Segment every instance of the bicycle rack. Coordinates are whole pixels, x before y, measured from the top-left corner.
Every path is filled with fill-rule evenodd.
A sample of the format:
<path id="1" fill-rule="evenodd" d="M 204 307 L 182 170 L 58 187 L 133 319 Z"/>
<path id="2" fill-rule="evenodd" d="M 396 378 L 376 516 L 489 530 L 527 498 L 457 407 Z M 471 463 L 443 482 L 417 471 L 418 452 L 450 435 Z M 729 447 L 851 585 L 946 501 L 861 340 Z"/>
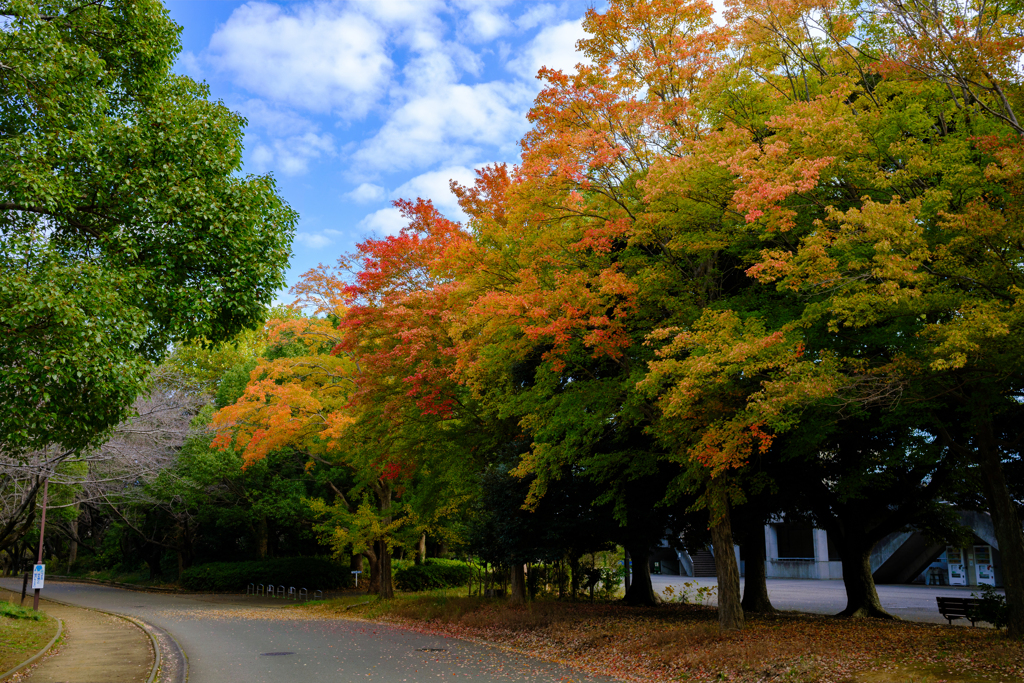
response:
<path id="1" fill-rule="evenodd" d="M 302 588 L 290 587 L 286 590 L 284 585 L 276 587 L 271 583 L 266 584 L 260 584 L 248 583 L 246 590 L 246 596 L 251 595 L 255 597 L 275 597 L 283 599 L 289 599 L 297 601 L 310 601 L 310 596 L 308 589 L 304 587 Z M 313 592 L 313 600 L 319 600 L 323 599 L 323 591 L 318 589 Z"/>

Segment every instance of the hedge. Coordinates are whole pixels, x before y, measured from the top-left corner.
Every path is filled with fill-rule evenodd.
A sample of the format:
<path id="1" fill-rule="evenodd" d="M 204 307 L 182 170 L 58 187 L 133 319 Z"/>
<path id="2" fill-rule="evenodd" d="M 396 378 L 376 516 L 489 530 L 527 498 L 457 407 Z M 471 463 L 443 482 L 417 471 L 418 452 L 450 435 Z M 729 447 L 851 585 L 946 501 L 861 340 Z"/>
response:
<path id="1" fill-rule="evenodd" d="M 410 564 L 396 567 L 394 577 L 396 588 L 407 591 L 419 591 L 437 588 L 450 588 L 466 585 L 473 575 L 474 570 L 471 564 L 462 561 L 436 558 L 426 558 L 425 564 L 419 565 Z"/>
<path id="2" fill-rule="evenodd" d="M 345 587 L 352 581 L 348 568 L 325 558 L 301 558 L 279 558 L 254 561 L 210 563 L 191 567 L 184 571 L 180 583 L 185 588 L 198 591 L 244 591 L 249 583 L 281 585 L 286 587 L 307 588 L 310 593 L 317 590 Z"/>

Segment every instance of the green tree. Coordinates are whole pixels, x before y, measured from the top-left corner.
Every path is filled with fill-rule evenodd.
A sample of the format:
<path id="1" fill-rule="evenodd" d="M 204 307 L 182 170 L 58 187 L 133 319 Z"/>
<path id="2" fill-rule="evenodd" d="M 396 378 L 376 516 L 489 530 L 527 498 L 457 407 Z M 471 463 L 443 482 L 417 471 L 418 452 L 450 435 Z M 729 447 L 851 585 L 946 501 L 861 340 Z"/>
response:
<path id="1" fill-rule="evenodd" d="M 243 118 L 208 98 L 208 88 L 169 71 L 179 47 L 178 28 L 158 1 L 9 0 L 0 3 L 5 25 L 0 53 L 0 400 L 6 406 L 0 418 L 0 449 L 7 453 L 23 452 L 51 441 L 76 450 L 95 444 L 104 431 L 120 421 L 143 386 L 150 360 L 160 357 L 172 340 L 203 336 L 216 342 L 260 321 L 282 280 L 297 215 L 279 198 L 272 177 L 240 176 Z"/>

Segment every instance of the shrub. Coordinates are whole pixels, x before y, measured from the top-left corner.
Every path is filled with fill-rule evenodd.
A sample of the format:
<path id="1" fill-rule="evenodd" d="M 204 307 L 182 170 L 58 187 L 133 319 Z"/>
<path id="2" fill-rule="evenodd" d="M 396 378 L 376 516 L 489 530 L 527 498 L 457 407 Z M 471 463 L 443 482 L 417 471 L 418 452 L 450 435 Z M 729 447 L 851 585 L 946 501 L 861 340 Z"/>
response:
<path id="1" fill-rule="evenodd" d="M 980 600 L 978 607 L 971 610 L 970 616 L 976 620 L 989 623 L 998 629 L 1006 627 L 1009 621 L 1009 608 L 1005 596 L 999 593 L 991 586 L 986 585 L 981 588 L 981 595 L 972 592 L 971 596 Z"/>
<path id="2" fill-rule="evenodd" d="M 437 558 L 428 558 L 423 565 L 405 565 L 396 567 L 394 571 L 394 579 L 396 586 L 399 590 L 412 591 L 419 591 L 438 588 L 450 588 L 466 585 L 472 577 L 474 572 L 473 565 L 462 561 Z"/>
<path id="3" fill-rule="evenodd" d="M 249 583 L 281 585 L 287 587 L 306 588 L 311 592 L 318 589 L 329 589 L 347 586 L 352 581 L 348 568 L 325 558 L 277 558 L 255 561 L 207 563 L 184 570 L 180 584 L 186 589 L 201 591 L 243 591 Z"/>

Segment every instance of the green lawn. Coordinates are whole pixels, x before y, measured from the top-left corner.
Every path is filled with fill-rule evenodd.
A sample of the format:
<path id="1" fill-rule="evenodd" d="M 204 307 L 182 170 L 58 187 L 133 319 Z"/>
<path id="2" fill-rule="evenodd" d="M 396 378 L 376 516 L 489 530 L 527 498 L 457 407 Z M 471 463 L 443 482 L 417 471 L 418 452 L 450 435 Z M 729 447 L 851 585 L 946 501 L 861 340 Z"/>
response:
<path id="1" fill-rule="evenodd" d="M 57 624 L 56 620 L 40 612 L 21 608 L 17 602 L 2 600 L 0 604 L 0 673 L 7 671 L 35 654 L 51 640 L 57 631 Z"/>

